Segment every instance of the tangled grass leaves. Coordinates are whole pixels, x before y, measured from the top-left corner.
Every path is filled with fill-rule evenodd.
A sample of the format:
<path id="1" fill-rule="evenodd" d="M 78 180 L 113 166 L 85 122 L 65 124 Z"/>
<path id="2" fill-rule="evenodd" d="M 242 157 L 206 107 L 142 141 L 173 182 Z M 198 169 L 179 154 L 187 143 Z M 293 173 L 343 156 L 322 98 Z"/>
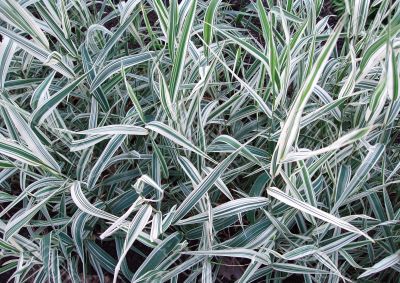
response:
<path id="1" fill-rule="evenodd" d="M 5 282 L 94 282 L 178 282 L 294 282 L 334 282 L 364 280 L 371 282 L 397 282 L 400 269 L 400 138 L 399 123 L 400 101 L 400 0 L 333 1 L 340 15 L 329 15 L 330 0 L 242 1 L 242 5 L 218 0 L 145 0 L 110 1 L 72 0 L 1 0 L 0 5 L 0 278 Z"/>

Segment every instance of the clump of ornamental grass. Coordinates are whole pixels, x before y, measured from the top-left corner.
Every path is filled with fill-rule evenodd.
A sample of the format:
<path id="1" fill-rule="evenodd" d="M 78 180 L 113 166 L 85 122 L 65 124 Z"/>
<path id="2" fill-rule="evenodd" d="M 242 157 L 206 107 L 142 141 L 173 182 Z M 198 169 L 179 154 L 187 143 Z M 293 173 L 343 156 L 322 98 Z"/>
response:
<path id="1" fill-rule="evenodd" d="M 0 277 L 15 282 L 145 282 L 276 282 L 342 282 L 360 279 L 372 282 L 393 282 L 398 279 L 400 268 L 400 165 L 399 96 L 400 0 L 346 1 L 342 16 L 323 14 L 325 2 L 321 0 L 249 1 L 238 4 L 215 0 L 127 1 L 89 0 L 33 1 L 1 0 L 0 5 L 0 168 Z"/>

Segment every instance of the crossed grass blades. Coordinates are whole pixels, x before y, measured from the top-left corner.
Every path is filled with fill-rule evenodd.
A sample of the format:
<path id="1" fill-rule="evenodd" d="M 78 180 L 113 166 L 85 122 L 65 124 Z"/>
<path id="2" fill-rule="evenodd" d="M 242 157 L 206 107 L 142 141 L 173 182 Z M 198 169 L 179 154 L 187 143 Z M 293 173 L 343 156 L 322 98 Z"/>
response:
<path id="1" fill-rule="evenodd" d="M 1 275 L 13 282 L 88 282 L 95 277 L 101 283 L 113 277 L 113 282 L 282 282 L 286 278 L 309 282 L 338 282 L 356 280 L 375 282 L 393 282 L 398 279 L 400 268 L 400 203 L 399 96 L 400 0 L 345 0 L 342 17 L 321 14 L 325 2 L 318 0 L 249 1 L 239 10 L 220 0 L 146 1 L 130 0 L 116 4 L 110 1 L 70 0 L 1 0 L 0 5 L 1 33 L 0 60 L 0 167 L 0 234 Z M 235 278 L 227 278 L 226 257 L 242 266 Z"/>

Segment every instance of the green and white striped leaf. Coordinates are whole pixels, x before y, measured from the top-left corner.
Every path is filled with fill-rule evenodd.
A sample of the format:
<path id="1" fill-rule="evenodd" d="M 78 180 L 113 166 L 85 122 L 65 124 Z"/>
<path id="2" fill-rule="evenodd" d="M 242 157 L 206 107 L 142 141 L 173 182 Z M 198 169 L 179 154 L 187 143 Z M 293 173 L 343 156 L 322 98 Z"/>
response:
<path id="1" fill-rule="evenodd" d="M 192 151 L 201 156 L 202 156 L 207 159 L 212 160 L 212 159 L 207 156 L 207 154 L 202 151 L 197 147 L 190 142 L 187 138 L 170 127 L 162 123 L 157 121 L 152 121 L 154 122 L 151 122 L 146 125 L 146 129 L 153 131 L 167 138 L 173 142 L 183 147 L 188 150 Z"/>
<path id="2" fill-rule="evenodd" d="M 343 147 L 353 143 L 361 139 L 367 135 L 371 131 L 371 127 L 363 128 L 351 131 L 351 132 L 346 134 L 330 145 L 328 146 L 314 151 L 300 150 L 296 152 L 291 152 L 287 154 L 286 159 L 282 162 L 292 162 L 307 159 L 311 157 L 325 153 L 331 151 L 336 150 Z"/>
<path id="3" fill-rule="evenodd" d="M 15 109 L 9 108 L 8 113 L 13 122 L 14 125 L 18 131 L 22 140 L 24 140 L 28 147 L 32 152 L 36 156 L 42 161 L 42 163 L 47 165 L 47 166 L 55 171 L 59 172 L 60 168 L 58 164 L 54 158 L 50 154 L 31 128 L 22 117 Z"/>
<path id="4" fill-rule="evenodd" d="M 16 1 L 14 0 L 5 0 L 0 2 L 0 18 L 10 24 L 14 26 L 23 31 L 27 32 L 30 36 L 34 38 L 36 42 L 40 44 L 47 49 L 49 47 L 49 43 L 45 35 L 38 25 L 34 19 L 33 15 Z"/>
<path id="5" fill-rule="evenodd" d="M 221 0 L 211 0 L 209 4 L 205 13 L 204 21 L 203 34 L 205 49 L 206 54 L 207 56 L 209 46 L 210 46 L 213 39 L 213 31 L 214 21 L 218 7 L 220 4 Z"/>
<path id="6" fill-rule="evenodd" d="M 45 198 L 39 202 L 29 209 L 28 209 L 21 214 L 17 215 L 8 222 L 5 228 L 4 237 L 5 240 L 7 241 L 30 221 L 39 210 L 41 210 L 44 205 L 56 194 L 60 192 L 60 189 L 52 191 L 46 198 Z"/>
<path id="7" fill-rule="evenodd" d="M 271 262 L 270 258 L 266 254 L 247 249 L 241 248 L 239 249 L 214 250 L 200 251 L 186 252 L 186 254 L 195 255 L 216 256 L 229 257 L 233 257 L 246 258 L 251 260 L 257 262 L 267 265 L 271 264 Z"/>
<path id="8" fill-rule="evenodd" d="M 107 165 L 109 161 L 111 158 L 121 145 L 126 137 L 125 135 L 115 135 L 108 143 L 103 152 L 91 170 L 87 181 L 88 188 L 92 189 L 95 185 L 102 172 Z"/>
<path id="9" fill-rule="evenodd" d="M 271 167 L 271 174 L 275 176 L 280 167 L 281 162 L 286 156 L 298 135 L 301 116 L 304 108 L 317 82 L 323 71 L 325 65 L 336 43 L 344 24 L 343 18 L 338 24 L 335 30 L 329 38 L 305 81 L 302 86 L 289 112 L 289 114 L 282 129 L 282 133 L 279 137 L 277 145 L 274 151 Z"/>
<path id="10" fill-rule="evenodd" d="M 118 72 L 123 68 L 124 69 L 134 66 L 147 61 L 151 59 L 155 53 L 148 51 L 147 52 L 143 52 L 139 54 L 127 56 L 114 60 L 109 63 L 101 69 L 96 75 L 91 84 L 91 90 L 93 91 L 97 89 L 102 83 L 113 75 Z"/>
<path id="11" fill-rule="evenodd" d="M 2 41 L 0 44 L 0 88 L 3 89 L 6 78 L 11 61 L 15 51 L 16 51 L 16 44 L 11 40 L 7 37 L 4 36 Z"/>
<path id="12" fill-rule="evenodd" d="M 117 282 L 118 275 L 122 262 L 129 250 L 132 245 L 146 225 L 151 215 L 152 210 L 150 205 L 143 205 L 139 210 L 131 222 L 129 226 L 123 247 L 123 251 L 119 258 L 119 260 L 115 268 L 114 275 L 113 283 Z"/>
<path id="13" fill-rule="evenodd" d="M 190 3 L 190 8 L 186 16 L 179 39 L 178 47 L 176 51 L 176 55 L 174 57 L 172 72 L 171 76 L 169 92 L 171 96 L 171 101 L 175 102 L 177 98 L 177 94 L 179 90 L 181 83 L 187 50 L 188 49 L 191 31 L 196 13 L 197 0 L 191 0 Z"/>
<path id="14" fill-rule="evenodd" d="M 78 78 L 67 85 L 59 91 L 44 101 L 42 103 L 32 114 L 31 123 L 34 125 L 42 124 L 43 122 L 54 110 L 62 101 L 66 97 L 85 79 L 86 75 L 83 75 Z"/>
<path id="15" fill-rule="evenodd" d="M 378 262 L 361 274 L 358 278 L 363 278 L 379 272 L 383 270 L 391 267 L 400 262 L 400 253 L 398 250 L 397 252 L 391 255 L 386 257 Z"/>
<path id="16" fill-rule="evenodd" d="M 237 214 L 260 208 L 267 205 L 269 203 L 267 198 L 261 197 L 249 197 L 247 198 L 243 198 L 230 201 L 223 204 L 214 208 L 212 208 L 211 213 L 214 220 L 231 216 Z M 209 212 L 204 212 L 185 219 L 182 219 L 175 224 L 179 225 L 185 225 L 204 222 L 208 219 Z"/>
<path id="17" fill-rule="evenodd" d="M 87 136 L 96 135 L 146 135 L 149 133 L 148 132 L 145 128 L 137 126 L 129 125 L 108 125 L 110 126 L 106 126 L 94 128 L 91 129 L 78 132 L 73 132 L 73 133 L 81 135 L 89 135 Z"/>
<path id="18" fill-rule="evenodd" d="M 43 64 L 49 61 L 52 57 L 52 53 L 44 47 L 40 46 L 29 40 L 7 29 L 0 27 L 0 33 L 4 36 L 8 37 L 16 43 L 20 47 L 33 56 L 43 63 Z M 72 69 L 68 64 L 64 62 L 63 58 L 60 60 L 53 59 L 52 63 L 48 65 L 55 70 L 68 78 L 73 78 L 75 74 Z"/>
<path id="19" fill-rule="evenodd" d="M 236 150 L 235 152 L 230 155 L 220 163 L 204 178 L 201 181 L 194 189 L 185 199 L 177 209 L 176 213 L 174 217 L 174 222 L 178 221 L 186 215 L 203 196 L 215 183 L 217 180 L 238 155 L 240 150 Z"/>
<path id="20" fill-rule="evenodd" d="M 311 215 L 324 221 L 332 224 L 346 230 L 363 236 L 374 243 L 373 239 L 363 232 L 349 223 L 332 215 L 299 200 L 293 198 L 281 191 L 276 188 L 268 188 L 267 191 L 269 195 L 290 206 L 301 211 Z"/>

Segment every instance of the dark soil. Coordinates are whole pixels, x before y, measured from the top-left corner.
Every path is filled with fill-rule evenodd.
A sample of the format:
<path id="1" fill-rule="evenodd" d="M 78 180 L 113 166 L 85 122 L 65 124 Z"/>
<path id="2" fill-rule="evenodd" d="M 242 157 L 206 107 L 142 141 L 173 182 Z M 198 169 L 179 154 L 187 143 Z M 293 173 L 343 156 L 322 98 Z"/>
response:
<path id="1" fill-rule="evenodd" d="M 325 0 L 322 8 L 320 13 L 320 17 L 322 18 L 326 16 L 330 16 L 328 22 L 328 23 L 331 27 L 335 26 L 338 21 L 339 17 L 340 16 L 336 16 L 336 12 L 333 6 L 332 1 L 333 0 Z"/>

